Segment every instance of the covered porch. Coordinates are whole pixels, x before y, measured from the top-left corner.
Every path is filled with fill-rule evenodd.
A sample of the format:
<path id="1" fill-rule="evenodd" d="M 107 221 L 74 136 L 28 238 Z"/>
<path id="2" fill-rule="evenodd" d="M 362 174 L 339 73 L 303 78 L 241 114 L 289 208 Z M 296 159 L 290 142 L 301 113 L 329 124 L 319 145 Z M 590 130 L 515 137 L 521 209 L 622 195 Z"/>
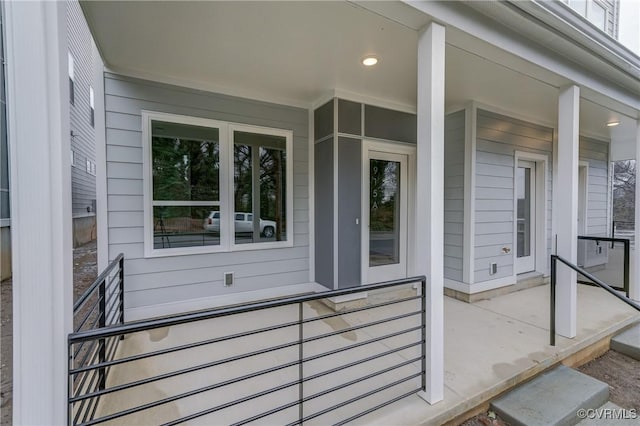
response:
<path id="1" fill-rule="evenodd" d="M 469 333 L 475 324 L 460 325 L 464 330 L 448 328 L 448 312 L 467 309 L 463 316 L 497 315 L 490 305 L 501 298 L 469 306 L 444 297 L 444 288 L 466 295 L 517 289 L 523 273 L 542 280 L 548 275 L 548 254 L 557 253 L 573 262 L 578 261 L 579 218 L 593 233 L 608 235 L 608 163 L 617 144 L 635 153 L 639 142 L 637 99 L 625 93 L 635 82 L 624 70 L 576 46 L 557 41 L 563 37 L 541 30 L 513 7 L 506 12 L 505 25 L 480 5 L 449 2 L 133 3 L 86 2 L 81 4 L 106 68 L 97 72 L 102 83 L 96 90 L 99 269 L 124 252 L 126 321 L 424 274 L 428 278 L 428 302 L 424 314 L 427 373 L 422 418 L 437 418 L 450 407 L 472 407 L 481 388 L 497 388 L 532 365 L 516 361 L 540 350 L 552 364 L 560 353 L 534 337 L 546 333 L 535 315 L 505 334 L 515 336 L 520 330 L 537 343 L 515 350 L 502 361 L 530 366 L 515 372 L 510 368 L 496 367 L 496 374 L 456 383 L 462 363 L 448 367 L 450 333 Z M 217 191 L 208 200 L 156 199 L 151 138 L 175 136 L 158 122 L 205 128 L 207 137 L 225 134 Z M 287 154 L 279 178 L 276 219 L 260 216 L 263 200 L 247 190 L 242 210 L 235 203 L 234 134 L 259 131 L 272 142 L 267 148 Z M 69 258 L 52 250 L 50 263 L 63 265 L 48 294 L 26 285 L 15 299 L 20 316 L 57 318 L 50 351 L 56 360 L 66 360 L 65 336 L 70 332 Z M 589 315 L 601 331 L 590 333 L 583 326 L 575 274 L 563 269 L 558 298 L 558 332 L 566 338 L 559 347 L 584 343 L 631 317 L 608 312 L 601 319 Z M 407 171 L 398 193 L 385 199 L 397 218 L 390 229 L 371 230 L 373 160 L 399 163 Z M 164 248 L 164 222 L 156 220 L 155 207 L 200 207 L 185 216 L 198 245 Z M 32 24 L 11 30 L 9 50 L 29 60 L 30 31 L 52 31 L 58 12 L 51 6 L 26 21 Z M 16 150 L 13 193 L 39 193 L 42 182 L 27 178 L 47 168 L 30 162 L 33 149 Z M 55 68 L 61 73 L 60 81 L 50 82 L 44 71 L 38 76 L 47 85 L 59 88 L 50 102 L 58 106 L 64 119 L 64 40 L 53 44 L 59 56 L 40 61 L 34 71 Z M 16 395 L 17 419 L 29 419 L 29 390 L 42 388 L 42 377 L 22 377 L 24 391 Z M 13 228 L 32 237 L 15 249 L 16 259 L 26 258 L 40 242 L 24 216 Z M 61 308 L 43 314 L 25 295 L 38 294 L 46 305 L 52 293 L 66 298 Z M 356 106 L 355 130 L 341 128 L 340 100 Z M 234 221 L 252 221 L 250 245 L 234 240 Z M 582 190 L 584 208 L 580 217 L 580 164 L 594 172 Z M 34 119 L 28 109 L 15 116 L 14 128 L 29 128 Z M 329 103 L 326 134 L 320 131 L 316 112 Z M 60 152 L 68 152 L 67 128 L 55 129 Z M 372 261 L 372 242 L 393 236 Z M 59 374 L 48 376 L 51 387 L 66 393 Z M 37 210 L 29 198 L 16 205 L 19 213 Z M 640 273 L 632 279 L 631 296 L 640 299 Z M 391 124 L 371 131 L 367 124 L 392 116 Z M 377 56 L 378 66 L 365 68 L 361 60 L 368 55 Z M 259 188 L 257 161 L 251 163 L 253 185 Z M 543 298 L 544 286 L 502 297 L 539 293 Z M 21 89 L 32 83 L 15 77 L 9 81 Z M 68 155 L 55 159 L 61 171 L 68 167 Z M 24 330 L 26 338 L 38 338 L 37 326 Z M 487 366 L 492 370 L 499 353 L 486 356 Z M 261 218 L 277 224 L 264 233 Z M 27 17 L 27 6 L 10 6 Z M 561 53 L 544 46 L 557 42 Z M 402 129 L 401 137 L 384 131 Z M 523 196 L 518 188 L 522 168 Z M 29 350 L 17 344 L 16 354 Z"/>

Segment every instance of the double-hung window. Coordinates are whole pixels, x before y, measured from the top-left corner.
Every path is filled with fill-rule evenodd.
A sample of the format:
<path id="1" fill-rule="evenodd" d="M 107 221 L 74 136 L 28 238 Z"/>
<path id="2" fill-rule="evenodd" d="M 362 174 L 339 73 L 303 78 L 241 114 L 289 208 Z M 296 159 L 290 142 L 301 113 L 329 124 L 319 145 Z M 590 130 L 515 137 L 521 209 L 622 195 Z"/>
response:
<path id="1" fill-rule="evenodd" d="M 293 196 L 291 155 L 292 145 L 292 131 L 243 125 L 206 119 L 143 111 L 143 145 L 145 184 L 145 255 L 152 256 L 285 247 L 292 246 L 292 222 Z"/>

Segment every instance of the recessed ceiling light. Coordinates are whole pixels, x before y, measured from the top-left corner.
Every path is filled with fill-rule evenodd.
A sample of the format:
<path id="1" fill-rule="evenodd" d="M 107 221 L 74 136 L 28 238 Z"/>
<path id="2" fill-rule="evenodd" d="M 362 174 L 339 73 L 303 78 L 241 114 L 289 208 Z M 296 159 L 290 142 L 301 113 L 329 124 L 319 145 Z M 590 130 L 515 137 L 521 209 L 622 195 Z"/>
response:
<path id="1" fill-rule="evenodd" d="M 378 59 L 377 57 L 370 55 L 368 55 L 362 59 L 362 64 L 366 66 L 372 66 L 377 64 L 379 60 Z"/>
<path id="2" fill-rule="evenodd" d="M 606 123 L 606 126 L 610 127 L 614 127 L 619 125 L 621 123 L 618 121 L 613 121 Z"/>

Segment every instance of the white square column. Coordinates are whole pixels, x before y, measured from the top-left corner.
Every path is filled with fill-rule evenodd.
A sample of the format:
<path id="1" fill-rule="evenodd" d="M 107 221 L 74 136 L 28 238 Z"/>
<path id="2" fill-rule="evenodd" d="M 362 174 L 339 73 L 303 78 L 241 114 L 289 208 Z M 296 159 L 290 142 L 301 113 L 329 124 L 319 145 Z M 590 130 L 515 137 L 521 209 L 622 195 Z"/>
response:
<path id="1" fill-rule="evenodd" d="M 67 423 L 67 336 L 72 327 L 72 258 L 69 99 L 66 29 L 66 2 L 4 2 L 5 19 L 8 115 L 12 233 L 13 281 L 13 423 L 23 425 L 61 425 Z"/>
<path id="2" fill-rule="evenodd" d="M 635 225 L 634 229 L 635 247 L 630 254 L 630 262 L 634 264 L 635 268 L 632 269 L 632 273 L 629 284 L 629 297 L 636 301 L 640 301 L 640 224 L 640 166 L 640 116 L 636 121 L 635 148 L 635 157 L 636 161 L 635 174 L 635 214 Z"/>
<path id="3" fill-rule="evenodd" d="M 445 27 L 436 23 L 432 23 L 420 32 L 418 41 L 417 98 L 417 153 L 416 210 L 416 232 L 414 254 L 417 275 L 425 275 L 427 279 L 426 337 L 427 341 L 426 358 L 427 378 L 425 391 L 420 395 L 431 404 L 442 400 L 444 396 L 444 373 L 443 250 L 444 206 L 444 117 L 445 65 Z"/>
<path id="4" fill-rule="evenodd" d="M 577 254 L 578 185 L 579 125 L 579 112 L 580 90 L 578 86 L 568 86 L 560 89 L 559 98 L 557 163 L 553 165 L 557 171 L 557 176 L 554 187 L 554 199 L 553 208 L 557 241 L 557 255 L 576 265 Z M 572 338 L 576 336 L 577 307 L 577 277 L 576 272 L 559 262 L 557 268 L 556 317 L 556 327 L 557 333 L 565 337 Z"/>

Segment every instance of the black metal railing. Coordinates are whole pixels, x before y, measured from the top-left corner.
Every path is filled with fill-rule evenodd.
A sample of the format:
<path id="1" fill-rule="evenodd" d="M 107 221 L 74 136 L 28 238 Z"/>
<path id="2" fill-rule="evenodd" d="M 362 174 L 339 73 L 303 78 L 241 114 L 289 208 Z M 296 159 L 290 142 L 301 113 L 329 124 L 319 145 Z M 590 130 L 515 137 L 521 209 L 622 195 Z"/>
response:
<path id="1" fill-rule="evenodd" d="M 76 301 L 73 308 L 74 333 L 70 336 L 104 329 L 109 326 L 124 323 L 124 254 L 119 254 Z M 115 336 L 83 341 L 69 348 L 69 370 L 75 370 L 82 369 L 95 364 L 100 364 L 113 359 L 120 338 Z M 68 386 L 69 398 L 82 393 L 99 391 L 105 388 L 107 378 L 108 368 L 98 368 L 76 375 L 69 380 Z M 69 418 L 75 422 L 84 421 L 94 415 L 98 406 L 99 399 L 92 399 L 75 405 L 69 412 Z"/>
<path id="2" fill-rule="evenodd" d="M 610 249 L 614 250 L 617 243 L 623 245 L 622 263 L 622 287 L 614 285 L 609 285 L 613 288 L 620 291 L 624 291 L 627 297 L 629 297 L 630 264 L 630 243 L 629 239 L 623 238 L 614 238 L 590 236 L 578 236 L 578 240 L 589 241 L 595 242 L 596 247 L 600 247 L 600 243 L 611 243 Z M 603 262 L 601 266 L 604 266 L 605 270 L 614 268 L 618 268 L 616 264 L 610 260 Z M 591 281 L 579 280 L 577 281 L 583 284 L 596 285 Z M 618 254 L 614 252 L 607 257 L 614 257 Z M 605 245 L 601 246 L 606 249 Z M 594 274 L 596 272 L 590 271 Z"/>
<path id="3" fill-rule="evenodd" d="M 635 222 L 631 221 L 621 221 L 615 220 L 617 221 L 612 221 L 611 232 L 611 238 L 620 238 L 623 236 L 629 236 L 629 234 L 632 234 L 635 229 Z M 613 248 L 613 244 L 612 242 L 611 248 Z"/>
<path id="4" fill-rule="evenodd" d="M 589 279 L 596 285 L 602 288 L 623 302 L 639 311 L 640 311 L 640 305 L 627 297 L 620 295 L 618 291 L 591 274 L 587 271 L 573 264 L 560 256 L 551 254 L 551 260 L 550 295 L 550 345 L 555 347 L 556 327 L 556 296 L 557 274 L 557 263 L 558 261 Z"/>
<path id="5" fill-rule="evenodd" d="M 105 387 L 73 394 L 69 399 L 70 414 L 79 403 L 103 398 L 100 408 L 90 419 L 69 418 L 69 423 L 89 425 L 110 421 L 121 423 L 148 423 L 172 425 L 198 419 L 205 422 L 242 425 L 254 421 L 295 425 L 314 419 L 322 423 L 345 424 L 426 388 L 426 278 L 421 276 L 406 279 L 186 314 L 130 323 L 75 333 L 69 336 L 69 352 L 79 344 L 126 335 L 120 357 L 69 369 L 70 382 L 83 375 L 111 368 Z M 329 308 L 332 298 L 365 292 L 370 296 L 342 309 Z"/>

